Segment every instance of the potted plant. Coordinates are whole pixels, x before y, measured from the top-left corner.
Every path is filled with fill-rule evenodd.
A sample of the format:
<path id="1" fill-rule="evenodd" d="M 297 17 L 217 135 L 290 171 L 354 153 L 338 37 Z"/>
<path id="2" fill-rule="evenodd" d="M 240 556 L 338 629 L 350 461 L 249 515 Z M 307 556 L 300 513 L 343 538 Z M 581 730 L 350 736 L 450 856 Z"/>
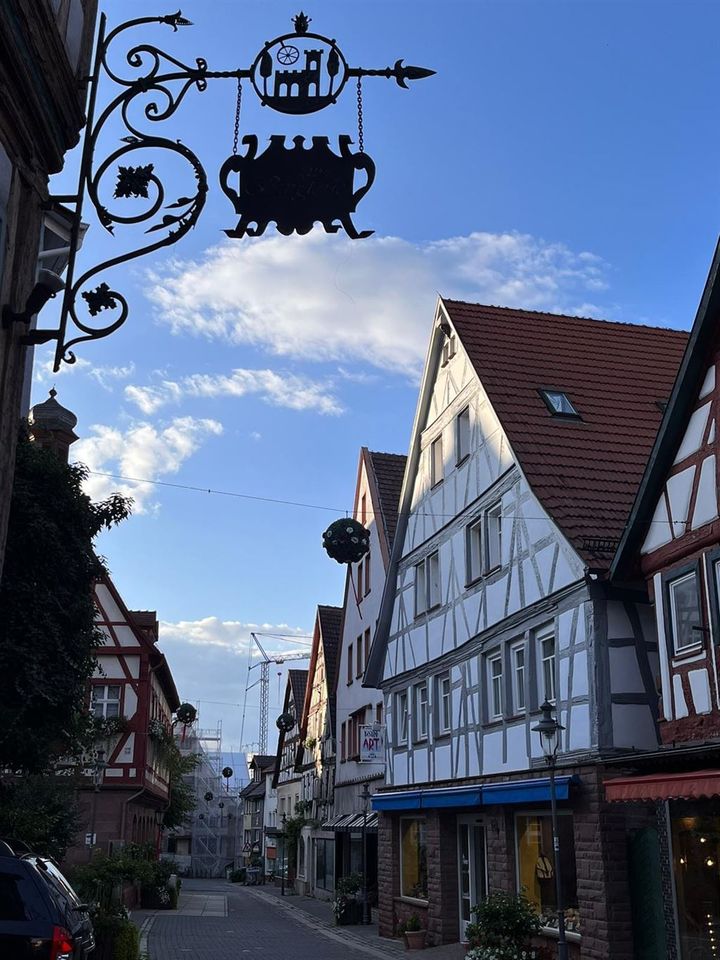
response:
<path id="1" fill-rule="evenodd" d="M 466 955 L 469 960 L 533 960 L 535 953 L 530 946 L 530 939 L 540 931 L 541 922 L 534 905 L 524 895 L 495 892 L 471 909 L 473 920 L 466 928 L 468 947 Z"/>
<path id="2" fill-rule="evenodd" d="M 422 927 L 419 916 L 414 913 L 402 924 L 403 933 L 405 944 L 407 950 L 415 950 L 424 949 L 426 945 L 426 931 Z"/>
<path id="3" fill-rule="evenodd" d="M 336 883 L 335 896 L 332 905 L 333 912 L 335 916 L 336 925 L 345 925 L 358 924 L 362 922 L 362 904 L 358 897 L 362 884 L 362 877 L 358 872 L 338 879 Z"/>

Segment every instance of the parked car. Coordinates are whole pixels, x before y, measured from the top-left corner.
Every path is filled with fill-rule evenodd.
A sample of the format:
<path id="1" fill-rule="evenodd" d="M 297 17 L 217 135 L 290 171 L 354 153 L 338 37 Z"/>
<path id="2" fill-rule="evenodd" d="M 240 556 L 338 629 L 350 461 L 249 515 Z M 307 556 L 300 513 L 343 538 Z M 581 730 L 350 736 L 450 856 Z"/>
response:
<path id="1" fill-rule="evenodd" d="M 23 844 L 12 840 L 0 840 L 0 957 L 4 960 L 87 960 L 96 946 L 88 905 L 81 902 L 73 889 L 53 860 L 35 854 Z"/>

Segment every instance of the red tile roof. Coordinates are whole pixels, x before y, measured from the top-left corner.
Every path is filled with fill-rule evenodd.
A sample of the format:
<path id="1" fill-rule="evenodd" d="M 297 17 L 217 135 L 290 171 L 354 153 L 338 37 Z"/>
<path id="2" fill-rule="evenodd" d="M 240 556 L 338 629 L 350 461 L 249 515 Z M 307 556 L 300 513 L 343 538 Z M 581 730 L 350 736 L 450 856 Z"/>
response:
<path id="1" fill-rule="evenodd" d="M 476 370 L 520 464 L 536 496 L 584 560 L 592 567 L 606 569 L 625 526 L 662 418 L 661 404 L 669 398 L 689 334 L 682 331 L 443 300 L 444 306 Z M 552 416 L 538 391 L 541 387 L 565 392 L 581 416 L 580 420 Z"/>
<path id="2" fill-rule="evenodd" d="M 369 455 L 376 480 L 380 506 L 381 519 L 386 533 L 388 548 L 392 549 L 397 523 L 400 497 L 407 458 L 403 455 L 373 452 L 369 450 Z"/>

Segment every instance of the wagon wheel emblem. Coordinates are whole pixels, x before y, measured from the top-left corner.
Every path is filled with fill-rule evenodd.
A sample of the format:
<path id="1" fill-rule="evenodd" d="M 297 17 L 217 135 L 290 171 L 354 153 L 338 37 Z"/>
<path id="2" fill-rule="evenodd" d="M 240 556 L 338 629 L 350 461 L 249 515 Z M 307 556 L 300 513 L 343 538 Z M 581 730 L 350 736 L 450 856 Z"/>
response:
<path id="1" fill-rule="evenodd" d="M 300 52 L 298 48 L 292 45 L 283 44 L 279 49 L 276 56 L 279 63 L 286 65 L 293 65 L 299 58 Z"/>

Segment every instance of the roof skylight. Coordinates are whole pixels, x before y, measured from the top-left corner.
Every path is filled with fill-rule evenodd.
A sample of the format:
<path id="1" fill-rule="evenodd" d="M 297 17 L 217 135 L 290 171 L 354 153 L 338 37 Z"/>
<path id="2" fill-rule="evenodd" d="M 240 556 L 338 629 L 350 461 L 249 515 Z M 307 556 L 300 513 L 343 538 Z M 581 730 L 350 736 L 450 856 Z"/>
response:
<path id="1" fill-rule="evenodd" d="M 540 393 L 548 408 L 554 416 L 576 418 L 580 419 L 580 415 L 564 391 L 540 389 Z"/>

